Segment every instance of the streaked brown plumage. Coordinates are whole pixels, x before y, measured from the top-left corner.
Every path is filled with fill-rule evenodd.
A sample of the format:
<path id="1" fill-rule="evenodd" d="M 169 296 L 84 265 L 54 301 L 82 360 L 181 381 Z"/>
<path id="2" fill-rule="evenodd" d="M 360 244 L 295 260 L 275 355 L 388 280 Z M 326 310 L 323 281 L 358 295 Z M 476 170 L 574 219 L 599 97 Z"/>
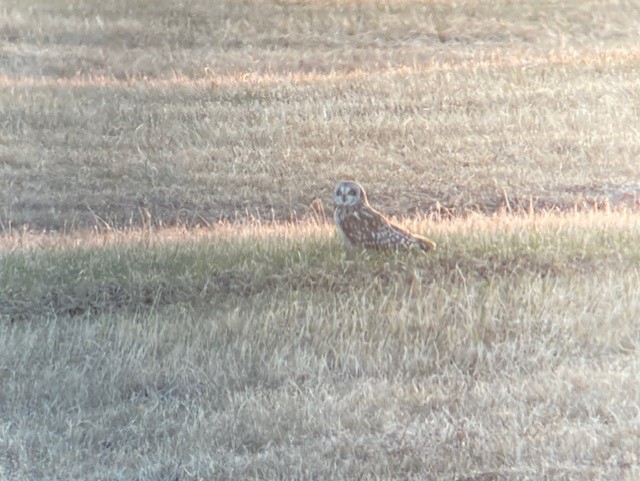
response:
<path id="1" fill-rule="evenodd" d="M 339 230 L 348 245 L 370 249 L 392 249 L 397 250 L 417 247 L 425 251 L 430 251 L 436 249 L 436 244 L 430 239 L 411 233 L 386 219 L 383 214 L 371 207 L 367 200 L 366 193 L 359 183 L 351 181 L 342 181 L 335 188 L 333 197 L 335 208 L 334 219 Z"/>

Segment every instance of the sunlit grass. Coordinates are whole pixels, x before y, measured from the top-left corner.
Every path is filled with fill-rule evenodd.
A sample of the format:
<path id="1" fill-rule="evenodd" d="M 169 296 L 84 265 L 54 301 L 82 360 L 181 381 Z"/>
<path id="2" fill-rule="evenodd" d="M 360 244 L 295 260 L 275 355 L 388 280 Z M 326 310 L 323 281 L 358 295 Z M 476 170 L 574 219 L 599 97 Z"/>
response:
<path id="1" fill-rule="evenodd" d="M 115 308 L 135 308 L 140 305 L 160 305 L 225 298 L 230 295 L 245 296 L 281 288 L 337 291 L 347 287 L 364 287 L 376 279 L 388 287 L 398 282 L 431 282 L 443 277 L 472 276 L 474 280 L 517 275 L 527 272 L 537 275 L 567 275 L 614 263 L 633 262 L 638 259 L 637 242 L 639 236 L 638 215 L 630 211 L 558 214 L 473 216 L 462 219 L 406 222 L 410 228 L 434 238 L 440 247 L 432 256 L 396 254 L 344 252 L 332 226 L 313 222 L 290 224 L 255 222 L 243 225 L 223 223 L 209 228 L 189 229 L 182 228 L 87 231 L 72 234 L 35 234 L 24 231 L 4 236 L 1 246 L 4 252 L 0 290 L 6 294 L 2 303 L 5 316 L 32 316 L 37 309 L 44 315 L 50 308 L 52 314 L 94 312 Z M 64 299 L 72 304 L 66 307 Z"/>
<path id="2" fill-rule="evenodd" d="M 9 59 L 0 76 L 0 98 L 6 123 L 0 137 L 0 229 L 71 230 L 105 222 L 121 229 L 131 224 L 202 225 L 254 216 L 264 220 L 303 219 L 319 204 L 329 213 L 333 185 L 346 177 L 360 181 L 383 211 L 400 216 L 441 211 L 457 216 L 471 212 L 494 213 L 509 205 L 512 209 L 590 208 L 608 205 L 637 207 L 640 188 L 636 166 L 640 148 L 636 109 L 638 86 L 638 27 L 635 14 L 594 4 L 495 3 L 479 5 L 414 2 L 399 5 L 373 2 L 292 4 L 236 2 L 173 4 L 139 2 L 124 6 L 116 2 L 103 5 L 76 4 L 66 9 L 35 4 L 30 14 L 19 1 L 6 7 L 1 35 L 8 39 Z"/>

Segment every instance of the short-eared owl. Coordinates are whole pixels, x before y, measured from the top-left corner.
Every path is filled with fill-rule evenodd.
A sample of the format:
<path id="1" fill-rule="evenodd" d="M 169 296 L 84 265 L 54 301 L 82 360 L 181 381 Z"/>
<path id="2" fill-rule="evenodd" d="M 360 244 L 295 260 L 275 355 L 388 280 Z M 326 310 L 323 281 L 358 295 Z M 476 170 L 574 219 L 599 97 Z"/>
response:
<path id="1" fill-rule="evenodd" d="M 387 220 L 381 213 L 372 208 L 368 202 L 365 191 L 359 183 L 351 181 L 342 181 L 335 188 L 333 198 L 335 206 L 335 223 L 346 241 L 349 245 L 373 249 L 405 249 L 413 247 L 418 247 L 426 252 L 435 249 L 436 244 L 429 239 L 411 233 Z"/>

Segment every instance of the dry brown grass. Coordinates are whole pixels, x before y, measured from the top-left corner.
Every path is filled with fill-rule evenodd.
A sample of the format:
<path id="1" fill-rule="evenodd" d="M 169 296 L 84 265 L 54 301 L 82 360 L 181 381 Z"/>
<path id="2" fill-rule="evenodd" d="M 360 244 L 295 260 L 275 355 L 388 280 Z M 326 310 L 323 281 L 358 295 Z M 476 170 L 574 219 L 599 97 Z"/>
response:
<path id="1" fill-rule="evenodd" d="M 0 479 L 444 479 L 448 480 L 549 479 L 636 479 L 640 476 L 639 345 L 640 294 L 639 129 L 640 6 L 634 2 L 595 2 L 267 1 L 33 1 L 6 0 L 0 10 Z M 344 252 L 321 211 L 330 214 L 330 192 L 336 180 L 349 177 L 362 181 L 375 205 L 436 240 L 440 248 L 431 255 Z"/>
<path id="2" fill-rule="evenodd" d="M 373 198 L 395 214 L 433 211 L 437 204 L 455 214 L 471 211 L 493 212 L 506 204 L 545 207 L 638 202 L 640 138 L 637 126 L 640 58 L 638 6 L 631 2 L 615 8 L 590 2 L 561 6 L 536 2 L 461 3 L 455 7 L 444 2 L 127 2 L 111 1 L 24 5 L 19 1 L 1 11 L 4 55 L 0 60 L 0 103 L 4 120 L 0 141 L 0 187 L 3 197 L 0 219 L 5 229 L 26 224 L 35 229 L 93 225 L 98 218 L 121 227 L 150 217 L 154 222 L 195 224 L 252 215 L 265 219 L 303 217 L 316 197 L 329 209 L 331 188 L 340 178 L 356 178 L 369 187 Z"/>

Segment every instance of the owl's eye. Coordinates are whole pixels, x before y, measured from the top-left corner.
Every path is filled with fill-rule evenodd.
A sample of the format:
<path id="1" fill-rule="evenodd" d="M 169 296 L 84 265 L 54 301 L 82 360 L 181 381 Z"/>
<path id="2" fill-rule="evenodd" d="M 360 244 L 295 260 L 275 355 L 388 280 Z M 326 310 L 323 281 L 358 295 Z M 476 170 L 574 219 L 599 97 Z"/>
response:
<path id="1" fill-rule="evenodd" d="M 352 188 L 348 191 L 348 195 L 352 196 L 356 196 L 356 190 Z"/>

